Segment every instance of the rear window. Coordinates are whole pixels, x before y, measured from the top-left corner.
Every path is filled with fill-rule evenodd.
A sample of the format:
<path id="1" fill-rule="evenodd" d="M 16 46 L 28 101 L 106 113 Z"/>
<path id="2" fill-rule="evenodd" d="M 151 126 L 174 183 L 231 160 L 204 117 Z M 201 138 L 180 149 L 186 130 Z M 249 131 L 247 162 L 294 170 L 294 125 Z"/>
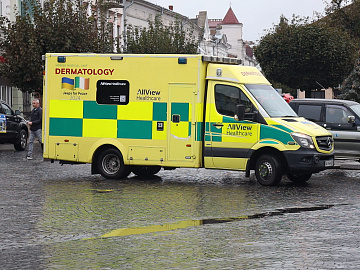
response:
<path id="1" fill-rule="evenodd" d="M 313 105 L 299 104 L 298 111 L 298 115 L 315 122 L 320 122 L 321 116 L 321 110 L 322 106 L 320 105 Z"/>

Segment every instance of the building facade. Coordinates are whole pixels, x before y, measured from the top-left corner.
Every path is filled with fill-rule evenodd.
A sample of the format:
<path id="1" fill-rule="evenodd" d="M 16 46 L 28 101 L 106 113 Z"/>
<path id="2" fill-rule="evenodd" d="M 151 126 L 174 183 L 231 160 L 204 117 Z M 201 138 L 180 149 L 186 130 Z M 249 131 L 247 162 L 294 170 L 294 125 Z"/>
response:
<path id="1" fill-rule="evenodd" d="M 115 39 L 114 52 L 121 53 L 125 45 L 124 42 L 124 35 L 130 25 L 136 27 L 147 27 L 149 20 L 154 20 L 156 16 L 160 15 L 164 25 L 170 25 L 177 21 L 179 21 L 185 30 L 189 30 L 199 41 L 198 51 L 200 54 L 224 57 L 234 57 L 242 59 L 243 65 L 257 66 L 257 64 L 252 52 L 253 43 L 242 40 L 242 30 L 243 24 L 239 22 L 231 6 L 223 19 L 208 19 L 207 11 L 200 11 L 198 16 L 193 20 L 176 12 L 172 5 L 166 8 L 143 0 L 81 0 L 84 5 L 88 4 L 88 15 L 96 14 L 96 17 L 102 16 L 113 25 L 111 36 Z M 25 94 L 15 88 L 10 86 L 6 81 L 0 78 L 0 98 L 8 102 L 14 109 L 18 109 L 26 112 L 31 110 L 31 99 L 38 96 L 38 93 L 30 94 Z M 11 21 L 16 20 L 16 11 L 20 10 L 21 4 L 21 0 L 2 0 L 0 3 L 0 13 Z M 44 0 L 39 0 L 42 5 Z"/>
<path id="2" fill-rule="evenodd" d="M 17 109 L 24 112 L 24 104 L 29 106 L 32 104 L 27 100 L 30 100 L 29 95 L 24 95 L 21 91 L 14 87 L 12 87 L 10 83 L 4 78 L 0 78 L 0 99 L 8 103 L 13 109 Z M 22 2 L 18 0 L 2 0 L 0 3 L 0 16 L 5 17 L 11 21 L 15 21 L 15 17 L 16 15 L 15 11 L 18 10 Z"/>

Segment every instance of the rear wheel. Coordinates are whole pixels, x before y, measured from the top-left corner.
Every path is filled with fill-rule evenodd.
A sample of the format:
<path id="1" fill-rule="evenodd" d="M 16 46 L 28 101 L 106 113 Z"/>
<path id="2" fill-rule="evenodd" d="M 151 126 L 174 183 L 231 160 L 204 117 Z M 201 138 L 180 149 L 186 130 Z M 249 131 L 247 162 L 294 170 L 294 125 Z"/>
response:
<path id="1" fill-rule="evenodd" d="M 114 148 L 108 148 L 101 153 L 97 161 L 98 168 L 100 173 L 104 178 L 111 179 L 119 179 L 127 177 L 129 175 L 131 171 L 129 167 L 124 164 L 122 155 L 120 151 Z"/>
<path id="2" fill-rule="evenodd" d="M 288 173 L 287 176 L 289 180 L 295 183 L 301 184 L 306 182 L 311 178 L 312 174 L 313 173 L 302 173 L 304 174 L 298 173 Z"/>
<path id="3" fill-rule="evenodd" d="M 27 132 L 23 129 L 22 128 L 19 134 L 19 137 L 17 141 L 14 145 L 15 149 L 18 151 L 24 151 L 26 149 L 28 136 Z"/>
<path id="4" fill-rule="evenodd" d="M 268 186 L 273 186 L 279 184 L 281 180 L 283 173 L 283 169 L 278 157 L 270 155 L 263 155 L 261 156 L 260 156 L 256 163 L 255 170 L 255 174 L 258 181 L 261 185 Z"/>
<path id="5" fill-rule="evenodd" d="M 157 174 L 161 169 L 161 167 L 159 166 L 132 166 L 132 171 L 135 175 L 142 176 L 149 176 Z"/>

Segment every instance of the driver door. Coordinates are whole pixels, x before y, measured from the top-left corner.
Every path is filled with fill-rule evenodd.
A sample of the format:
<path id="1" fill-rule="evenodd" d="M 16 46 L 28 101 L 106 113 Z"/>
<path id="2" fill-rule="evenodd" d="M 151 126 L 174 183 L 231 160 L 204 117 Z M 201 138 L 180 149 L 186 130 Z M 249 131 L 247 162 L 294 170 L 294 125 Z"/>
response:
<path id="1" fill-rule="evenodd" d="M 251 120 L 247 120 L 237 121 L 234 117 L 235 115 L 236 105 L 241 104 L 245 105 L 245 113 L 251 114 L 256 108 L 240 86 L 236 84 L 229 84 L 221 82 L 209 82 L 209 92 L 207 100 L 205 144 L 205 167 L 212 168 L 237 169 L 244 170 L 251 153 L 251 148 L 258 141 L 260 124 Z"/>

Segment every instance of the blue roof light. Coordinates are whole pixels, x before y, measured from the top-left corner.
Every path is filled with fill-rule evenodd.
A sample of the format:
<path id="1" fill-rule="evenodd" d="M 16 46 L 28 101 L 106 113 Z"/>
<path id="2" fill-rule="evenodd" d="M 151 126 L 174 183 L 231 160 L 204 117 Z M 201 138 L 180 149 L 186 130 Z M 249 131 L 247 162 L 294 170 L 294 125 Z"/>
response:
<path id="1" fill-rule="evenodd" d="M 58 63 L 65 63 L 66 61 L 66 57 L 64 56 L 58 56 Z"/>
<path id="2" fill-rule="evenodd" d="M 178 58 L 178 64 L 187 64 L 187 58 L 183 57 L 179 57 L 181 58 Z"/>

